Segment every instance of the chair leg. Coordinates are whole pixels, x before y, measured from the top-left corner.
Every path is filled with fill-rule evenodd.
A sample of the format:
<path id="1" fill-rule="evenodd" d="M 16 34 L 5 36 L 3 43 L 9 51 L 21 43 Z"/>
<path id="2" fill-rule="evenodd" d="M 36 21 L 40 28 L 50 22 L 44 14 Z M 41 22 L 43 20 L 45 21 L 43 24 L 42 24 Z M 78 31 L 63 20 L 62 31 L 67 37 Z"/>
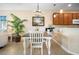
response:
<path id="1" fill-rule="evenodd" d="M 48 41 L 45 42 L 46 48 L 48 48 Z"/>
<path id="2" fill-rule="evenodd" d="M 41 55 L 43 55 L 43 46 L 41 49 Z"/>
<path id="3" fill-rule="evenodd" d="M 30 49 L 30 55 L 32 55 L 32 49 Z"/>
<path id="4" fill-rule="evenodd" d="M 30 47 L 30 55 L 32 55 L 32 44 Z"/>

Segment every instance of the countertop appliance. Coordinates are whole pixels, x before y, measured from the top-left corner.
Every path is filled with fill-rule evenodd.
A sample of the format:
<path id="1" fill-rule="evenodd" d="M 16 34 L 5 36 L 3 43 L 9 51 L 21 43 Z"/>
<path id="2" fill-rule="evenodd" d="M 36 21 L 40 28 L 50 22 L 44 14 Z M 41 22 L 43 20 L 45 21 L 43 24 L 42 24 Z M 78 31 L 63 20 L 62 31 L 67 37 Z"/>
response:
<path id="1" fill-rule="evenodd" d="M 72 24 L 79 24 L 79 19 L 73 19 Z"/>

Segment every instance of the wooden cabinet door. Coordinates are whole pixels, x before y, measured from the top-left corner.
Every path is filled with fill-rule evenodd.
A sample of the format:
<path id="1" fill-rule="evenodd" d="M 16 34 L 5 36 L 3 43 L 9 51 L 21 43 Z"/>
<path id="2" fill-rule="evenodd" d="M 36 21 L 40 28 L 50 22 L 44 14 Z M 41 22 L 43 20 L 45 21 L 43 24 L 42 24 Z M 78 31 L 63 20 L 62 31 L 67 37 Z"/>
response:
<path id="1" fill-rule="evenodd" d="M 73 19 L 77 19 L 77 13 L 73 13 Z"/>
<path id="2" fill-rule="evenodd" d="M 72 13 L 64 13 L 64 24 L 67 25 L 71 25 L 72 23 Z"/>
<path id="3" fill-rule="evenodd" d="M 76 16 L 78 20 L 79 18 L 79 13 L 75 13 L 78 15 Z"/>
<path id="4" fill-rule="evenodd" d="M 64 25 L 67 25 L 68 23 L 68 13 L 64 13 Z"/>
<path id="5" fill-rule="evenodd" d="M 58 22 L 59 18 L 59 13 L 54 13 L 53 16 L 53 23 L 54 25 L 58 25 L 58 24 L 59 20 Z M 55 17 L 54 18 L 54 16 L 55 16 Z"/>
<path id="6" fill-rule="evenodd" d="M 79 13 L 54 13 L 53 16 L 53 24 L 56 25 L 72 25 L 72 21 L 74 17 L 74 19 L 78 18 L 79 14 Z M 55 18 L 54 16 L 55 14 Z"/>
<path id="7" fill-rule="evenodd" d="M 59 25 L 63 25 L 64 15 L 63 13 L 59 13 L 59 23 L 58 21 Z"/>
<path id="8" fill-rule="evenodd" d="M 68 25 L 72 25 L 72 19 L 73 21 L 72 14 L 72 13 L 68 13 Z"/>

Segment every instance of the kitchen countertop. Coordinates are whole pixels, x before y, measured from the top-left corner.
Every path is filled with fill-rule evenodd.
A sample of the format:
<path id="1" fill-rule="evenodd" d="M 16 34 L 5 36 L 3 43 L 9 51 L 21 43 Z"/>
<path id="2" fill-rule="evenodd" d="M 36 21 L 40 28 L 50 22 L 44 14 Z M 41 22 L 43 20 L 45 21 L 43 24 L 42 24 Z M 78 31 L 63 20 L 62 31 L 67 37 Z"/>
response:
<path id="1" fill-rule="evenodd" d="M 53 25 L 54 27 L 61 28 L 79 28 L 79 25 Z"/>

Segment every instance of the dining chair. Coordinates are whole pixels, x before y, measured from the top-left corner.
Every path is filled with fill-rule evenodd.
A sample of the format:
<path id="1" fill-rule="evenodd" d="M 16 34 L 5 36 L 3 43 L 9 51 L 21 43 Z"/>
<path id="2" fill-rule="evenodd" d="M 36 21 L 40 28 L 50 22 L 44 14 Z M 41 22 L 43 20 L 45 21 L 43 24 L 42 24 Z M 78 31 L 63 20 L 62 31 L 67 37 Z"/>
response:
<path id="1" fill-rule="evenodd" d="M 41 56 L 43 53 L 43 33 L 30 33 L 30 39 L 31 47 L 30 52 L 32 55 L 32 49 L 35 48 L 41 48 Z"/>

